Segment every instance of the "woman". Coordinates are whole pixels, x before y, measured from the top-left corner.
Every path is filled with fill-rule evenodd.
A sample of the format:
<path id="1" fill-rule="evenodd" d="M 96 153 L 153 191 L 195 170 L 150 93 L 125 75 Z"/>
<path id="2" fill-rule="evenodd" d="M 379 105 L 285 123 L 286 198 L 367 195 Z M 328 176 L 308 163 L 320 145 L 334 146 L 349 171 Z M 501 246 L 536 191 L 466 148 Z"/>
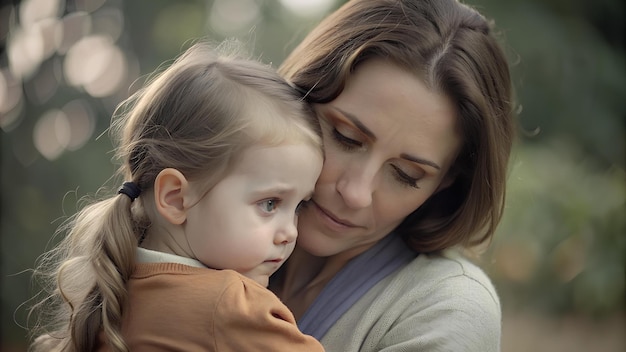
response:
<path id="1" fill-rule="evenodd" d="M 459 253 L 489 242 L 502 215 L 508 161 L 514 135 L 512 92 L 507 61 L 486 19 L 471 8 L 453 0 L 351 0 L 315 28 L 285 61 L 279 71 L 300 90 L 315 108 L 322 124 L 325 152 L 325 162 L 310 205 L 300 212 L 298 246 L 287 263 L 271 280 L 271 288 L 293 312 L 302 331 L 319 339 L 328 351 L 499 351 L 501 310 L 495 289 L 485 274 Z"/>

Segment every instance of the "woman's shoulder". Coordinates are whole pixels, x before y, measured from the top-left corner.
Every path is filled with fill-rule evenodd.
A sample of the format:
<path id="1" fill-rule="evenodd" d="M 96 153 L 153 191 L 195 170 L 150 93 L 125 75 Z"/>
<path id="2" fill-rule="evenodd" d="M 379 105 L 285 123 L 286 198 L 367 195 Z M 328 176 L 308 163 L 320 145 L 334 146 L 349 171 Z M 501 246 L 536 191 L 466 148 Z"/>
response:
<path id="1" fill-rule="evenodd" d="M 394 281 L 402 282 L 409 286 L 413 286 L 421 291 L 426 288 L 440 295 L 447 291 L 453 294 L 460 299 L 464 299 L 464 296 L 458 293 L 462 292 L 466 298 L 468 294 L 473 293 L 479 294 L 485 298 L 490 298 L 499 308 L 499 299 L 495 288 L 489 277 L 481 267 L 471 260 L 465 257 L 457 251 L 450 250 L 434 254 L 421 254 L 396 273 Z M 405 287 L 406 290 L 412 290 L 408 287 Z"/>
<path id="2" fill-rule="evenodd" d="M 478 264 L 454 250 L 447 250 L 447 251 L 431 254 L 423 254 L 419 255 L 404 268 L 403 271 L 413 272 L 417 270 L 426 278 L 431 278 L 435 281 L 444 282 L 448 280 L 461 279 L 467 279 L 485 287 L 491 290 L 493 286 L 490 279 L 483 269 Z"/>

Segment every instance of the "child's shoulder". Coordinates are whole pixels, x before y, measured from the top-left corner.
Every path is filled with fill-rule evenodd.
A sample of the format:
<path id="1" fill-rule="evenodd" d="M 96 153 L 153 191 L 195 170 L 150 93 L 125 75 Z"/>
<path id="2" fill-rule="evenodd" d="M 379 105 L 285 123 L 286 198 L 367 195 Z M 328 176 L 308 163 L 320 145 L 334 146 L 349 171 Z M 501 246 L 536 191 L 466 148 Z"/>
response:
<path id="1" fill-rule="evenodd" d="M 180 294 L 219 295 L 227 294 L 240 296 L 245 295 L 265 296 L 272 293 L 263 286 L 233 270 L 220 270 L 191 266 L 179 263 L 162 263 L 140 263 L 136 265 L 129 284 L 134 288 L 150 287 L 156 290 L 180 292 Z"/>

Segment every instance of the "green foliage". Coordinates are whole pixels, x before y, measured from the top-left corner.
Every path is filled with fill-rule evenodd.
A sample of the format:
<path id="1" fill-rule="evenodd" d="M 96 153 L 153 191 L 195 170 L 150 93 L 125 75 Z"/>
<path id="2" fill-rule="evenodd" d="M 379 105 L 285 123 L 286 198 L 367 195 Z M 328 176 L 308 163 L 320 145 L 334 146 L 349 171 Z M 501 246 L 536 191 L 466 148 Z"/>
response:
<path id="1" fill-rule="evenodd" d="M 584 154 L 576 144 L 559 139 L 539 145 L 524 145 L 519 147 L 512 164 L 506 212 L 489 255 L 493 259 L 488 268 L 497 284 L 505 294 L 504 301 L 514 306 L 533 306 L 556 313 L 579 313 L 601 315 L 623 310 L 625 289 L 626 231 L 626 174 L 623 169 L 616 167 L 606 167 Z"/>

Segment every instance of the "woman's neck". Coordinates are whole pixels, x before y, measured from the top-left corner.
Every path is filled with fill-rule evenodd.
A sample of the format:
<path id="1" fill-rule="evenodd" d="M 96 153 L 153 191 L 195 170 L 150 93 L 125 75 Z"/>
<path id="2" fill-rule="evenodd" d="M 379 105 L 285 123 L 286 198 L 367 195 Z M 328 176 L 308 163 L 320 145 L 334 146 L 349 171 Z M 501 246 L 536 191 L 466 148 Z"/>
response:
<path id="1" fill-rule="evenodd" d="M 353 251 L 341 253 L 330 257 L 315 257 L 297 246 L 289 259 L 286 263 L 281 277 L 273 288 L 273 290 L 277 295 L 288 307 L 293 313 L 297 321 L 303 315 L 329 281 L 345 266 L 348 261 L 365 251 L 368 247 Z"/>

